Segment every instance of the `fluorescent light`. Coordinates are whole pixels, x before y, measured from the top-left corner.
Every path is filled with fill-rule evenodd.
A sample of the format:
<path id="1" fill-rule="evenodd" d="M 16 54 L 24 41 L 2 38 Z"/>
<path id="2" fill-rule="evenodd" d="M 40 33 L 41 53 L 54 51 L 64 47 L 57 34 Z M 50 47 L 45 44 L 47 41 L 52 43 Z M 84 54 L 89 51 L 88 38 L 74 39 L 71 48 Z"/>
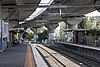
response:
<path id="1" fill-rule="evenodd" d="M 35 25 L 43 25 L 39 23 L 37 24 Z"/>
<path id="2" fill-rule="evenodd" d="M 47 9 L 48 8 L 37 8 L 35 12 L 31 13 L 33 14 L 28 17 L 30 18 L 26 18 L 26 21 L 32 20 L 33 19 L 39 15 Z M 38 5 L 49 5 L 55 0 L 41 0 L 40 4 Z"/>
<path id="3" fill-rule="evenodd" d="M 22 24 L 26 22 L 24 22 L 19 22 L 19 24 Z"/>
<path id="4" fill-rule="evenodd" d="M 49 22 L 46 20 L 36 20 L 36 22 Z"/>

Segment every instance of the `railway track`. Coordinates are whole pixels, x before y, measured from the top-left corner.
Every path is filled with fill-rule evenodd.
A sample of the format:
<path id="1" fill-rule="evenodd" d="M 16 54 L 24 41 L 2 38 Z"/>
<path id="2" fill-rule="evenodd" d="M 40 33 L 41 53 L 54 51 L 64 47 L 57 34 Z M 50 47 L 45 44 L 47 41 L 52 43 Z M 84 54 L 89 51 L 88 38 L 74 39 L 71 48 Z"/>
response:
<path id="1" fill-rule="evenodd" d="M 77 54 L 77 53 L 72 52 L 68 50 L 64 47 L 60 46 L 61 47 L 57 46 L 52 46 L 54 45 L 50 46 L 46 46 L 48 47 L 62 54 L 63 54 L 63 55 L 78 61 L 83 64 L 87 65 L 89 67 L 100 67 L 100 63 L 93 60 L 85 57 Z M 84 66 L 83 65 L 83 67 L 84 67 Z"/>
<path id="2" fill-rule="evenodd" d="M 81 66 L 81 64 L 77 64 L 73 62 L 67 58 L 63 56 L 57 52 L 50 49 L 46 47 L 42 46 L 41 47 L 40 45 L 36 47 L 37 49 L 41 54 L 45 60 L 46 62 L 49 66 L 50 67 L 90 67 L 90 66 L 82 64 Z"/>
<path id="3" fill-rule="evenodd" d="M 54 56 L 44 49 L 38 46 L 37 48 L 38 50 L 45 59 L 47 64 L 48 64 L 49 67 L 66 67 L 66 65 L 65 65 L 61 62 L 57 60 Z M 55 52 L 55 54 L 56 54 L 56 53 Z"/>

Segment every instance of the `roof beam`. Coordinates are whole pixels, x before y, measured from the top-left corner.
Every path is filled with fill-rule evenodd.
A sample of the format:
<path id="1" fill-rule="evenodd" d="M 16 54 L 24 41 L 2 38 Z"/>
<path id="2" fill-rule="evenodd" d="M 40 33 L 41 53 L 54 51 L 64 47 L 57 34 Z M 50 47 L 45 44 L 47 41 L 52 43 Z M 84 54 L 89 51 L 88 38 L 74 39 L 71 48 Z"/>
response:
<path id="1" fill-rule="evenodd" d="M 36 4 L 31 5 L 33 4 L 24 5 L 20 5 L 12 4 L 3 4 L 3 6 L 2 4 L 3 8 L 32 8 L 36 7 L 41 8 L 76 8 L 74 7 L 79 8 L 89 7 L 87 8 L 95 7 L 100 7 L 100 5 L 82 5 L 74 6 L 76 5 L 71 6 L 65 5 L 41 5 L 37 6 Z"/>

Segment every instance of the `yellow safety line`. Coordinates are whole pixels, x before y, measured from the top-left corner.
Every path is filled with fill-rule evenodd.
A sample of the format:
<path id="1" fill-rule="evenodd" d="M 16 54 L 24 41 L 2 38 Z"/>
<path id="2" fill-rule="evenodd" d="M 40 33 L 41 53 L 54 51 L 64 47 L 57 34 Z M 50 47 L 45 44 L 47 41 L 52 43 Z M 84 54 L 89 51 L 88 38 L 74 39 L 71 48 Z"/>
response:
<path id="1" fill-rule="evenodd" d="M 35 67 L 35 61 L 34 63 L 33 58 L 31 48 L 28 44 L 27 46 L 27 49 L 26 54 L 24 67 Z"/>

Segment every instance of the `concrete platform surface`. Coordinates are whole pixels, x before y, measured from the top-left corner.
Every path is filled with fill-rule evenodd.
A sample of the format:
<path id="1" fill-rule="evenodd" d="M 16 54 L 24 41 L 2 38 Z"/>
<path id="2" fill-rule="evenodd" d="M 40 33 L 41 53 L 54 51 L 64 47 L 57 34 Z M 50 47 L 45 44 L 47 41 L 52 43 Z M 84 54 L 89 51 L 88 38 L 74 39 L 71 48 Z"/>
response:
<path id="1" fill-rule="evenodd" d="M 25 64 L 27 50 L 27 45 L 25 44 L 21 44 L 23 45 L 20 45 L 12 47 L 5 49 L 6 50 L 2 53 L 0 53 L 0 67 L 26 67 L 24 66 L 28 64 Z"/>

